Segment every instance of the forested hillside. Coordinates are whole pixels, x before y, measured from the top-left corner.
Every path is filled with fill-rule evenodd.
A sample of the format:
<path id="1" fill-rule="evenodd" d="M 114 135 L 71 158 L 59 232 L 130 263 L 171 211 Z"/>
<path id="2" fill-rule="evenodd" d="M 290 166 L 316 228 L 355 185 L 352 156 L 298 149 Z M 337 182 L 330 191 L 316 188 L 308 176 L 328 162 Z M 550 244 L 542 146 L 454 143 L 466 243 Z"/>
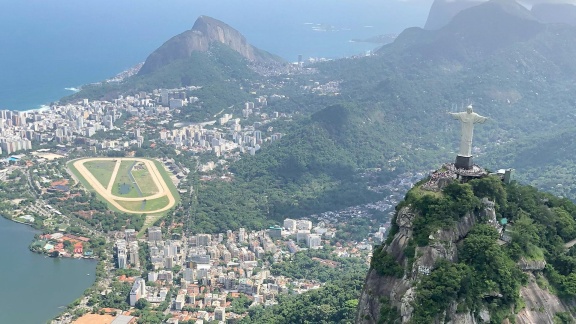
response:
<path id="1" fill-rule="evenodd" d="M 394 323 L 402 319 L 411 323 L 442 323 L 451 320 L 463 323 L 473 323 L 464 318 L 475 318 L 500 324 L 506 318 L 517 323 L 528 323 L 525 318 L 554 318 L 562 323 L 567 318 L 573 318 L 567 305 L 576 297 L 575 282 L 576 248 L 565 248 L 565 243 L 576 238 L 576 205 L 567 199 L 540 192 L 533 187 L 516 184 L 503 185 L 497 177 L 488 177 L 463 184 L 455 182 L 445 187 L 441 193 L 423 191 L 420 184 L 410 191 L 403 202 L 398 206 L 393 228 L 386 243 L 375 250 L 357 319 L 362 322 Z M 532 283 L 538 284 L 537 294 L 557 295 L 562 300 L 552 301 L 553 307 L 544 302 L 532 303 L 530 293 L 522 287 Z M 494 205 L 486 203 L 480 199 L 489 199 Z M 424 264 L 428 265 L 430 270 L 423 270 Z M 409 310 L 399 313 L 400 308 Z M 414 213 L 408 222 L 407 216 Z"/>

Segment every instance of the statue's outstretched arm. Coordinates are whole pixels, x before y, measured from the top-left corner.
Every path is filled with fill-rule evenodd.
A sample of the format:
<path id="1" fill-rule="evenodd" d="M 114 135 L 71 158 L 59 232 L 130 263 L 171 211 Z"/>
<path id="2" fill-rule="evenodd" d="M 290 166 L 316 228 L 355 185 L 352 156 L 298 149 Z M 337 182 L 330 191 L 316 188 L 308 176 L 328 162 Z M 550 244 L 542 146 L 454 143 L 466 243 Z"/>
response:
<path id="1" fill-rule="evenodd" d="M 460 113 L 456 113 L 448 112 L 448 114 L 452 116 L 452 118 L 457 120 L 461 120 L 460 115 Z"/>
<path id="2" fill-rule="evenodd" d="M 475 117 L 474 122 L 475 123 L 484 123 L 487 119 L 488 121 L 488 118 L 483 116 L 481 116 L 477 114 Z"/>

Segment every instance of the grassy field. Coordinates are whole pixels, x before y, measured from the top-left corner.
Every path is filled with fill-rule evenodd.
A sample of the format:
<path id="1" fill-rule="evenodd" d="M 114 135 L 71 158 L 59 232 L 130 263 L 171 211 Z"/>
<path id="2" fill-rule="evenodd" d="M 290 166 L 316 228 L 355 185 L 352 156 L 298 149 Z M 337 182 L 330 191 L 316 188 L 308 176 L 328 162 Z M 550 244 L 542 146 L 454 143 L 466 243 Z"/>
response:
<path id="1" fill-rule="evenodd" d="M 115 179 L 114 178 L 113 186 L 111 191 L 113 195 L 117 196 L 122 197 L 132 198 L 141 197 L 141 196 L 137 188 L 129 174 L 131 168 L 135 161 L 122 161 Z M 129 192 L 122 194 L 120 189 L 123 184 L 129 186 Z"/>
<path id="2" fill-rule="evenodd" d="M 89 183 L 80 173 L 74 166 L 73 161 L 67 163 L 67 166 L 69 169 L 75 176 L 84 187 L 90 191 L 95 191 L 94 189 Z M 104 198 L 99 195 L 98 196 L 98 197 L 104 200 Z"/>
<path id="3" fill-rule="evenodd" d="M 155 194 L 159 192 L 159 190 L 154 182 L 153 178 L 151 177 L 150 172 L 145 165 L 140 164 L 139 168 L 135 166 L 132 170 L 132 175 L 136 181 L 144 197 L 149 196 Z"/>
<path id="4" fill-rule="evenodd" d="M 157 210 L 162 208 L 166 206 L 169 201 L 167 195 L 162 197 L 150 200 L 147 200 L 145 204 L 141 201 L 123 201 L 115 200 L 118 204 L 127 209 L 136 212 L 145 212 Z"/>
<path id="5" fill-rule="evenodd" d="M 103 187 L 107 188 L 115 166 L 116 162 L 114 161 L 93 161 L 91 162 L 86 162 L 84 165 L 94 176 Z"/>
<path id="6" fill-rule="evenodd" d="M 115 201 L 117 203 L 121 206 L 137 214 L 140 213 L 160 209 L 168 204 L 168 198 L 165 196 L 160 198 L 154 199 L 146 202 L 144 209 L 142 209 L 142 201 L 133 202 Z M 161 162 L 151 159 L 147 159 L 153 161 L 153 162 L 161 175 L 162 179 L 166 184 L 176 201 L 175 206 L 180 202 L 180 196 L 168 173 Z M 163 217 L 168 213 L 168 211 L 164 211 L 157 214 L 152 213 L 146 216 L 146 223 L 141 230 L 140 234 L 145 233 L 147 227 L 151 226 L 154 222 Z M 72 172 L 84 187 L 91 191 L 95 191 L 85 178 L 82 177 L 78 170 L 74 166 L 72 161 L 68 165 L 69 170 Z M 124 174 L 127 175 L 127 171 L 134 162 L 126 161 L 121 164 L 119 175 L 123 168 L 124 170 Z M 103 197 L 96 192 L 99 199 L 106 202 L 111 210 L 118 212 L 122 212 L 115 207 Z M 135 177 L 145 176 L 145 172 L 138 172 L 138 170 L 134 170 L 136 173 Z M 101 161 L 110 163 L 110 178 L 113 168 L 113 161 Z M 118 187 L 116 179 L 114 183 L 114 186 Z M 148 186 L 144 183 L 142 186 Z M 153 187 L 157 190 L 159 189 L 154 186 Z M 129 197 L 124 195 L 120 197 Z M 145 171 L 149 173 L 149 169 Z M 88 165 L 89 161 L 85 163 Z"/>
<path id="7" fill-rule="evenodd" d="M 175 199 L 175 206 L 179 204 L 180 202 L 180 195 L 177 189 L 174 185 L 171 178 L 170 177 L 163 164 L 157 160 L 153 160 L 153 162 L 156 166 L 160 173 L 162 177 L 162 178 L 167 185 L 170 191 L 174 197 Z"/>

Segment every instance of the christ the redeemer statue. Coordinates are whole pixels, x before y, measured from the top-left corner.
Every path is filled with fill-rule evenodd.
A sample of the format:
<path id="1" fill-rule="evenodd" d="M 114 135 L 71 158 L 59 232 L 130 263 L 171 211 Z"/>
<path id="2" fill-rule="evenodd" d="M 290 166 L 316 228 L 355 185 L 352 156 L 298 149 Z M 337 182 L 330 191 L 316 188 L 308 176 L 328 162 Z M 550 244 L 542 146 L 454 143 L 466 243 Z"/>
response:
<path id="1" fill-rule="evenodd" d="M 456 167 L 459 168 L 469 169 L 472 168 L 472 157 L 471 153 L 474 124 L 479 123 L 484 123 L 487 119 L 487 117 L 480 116 L 479 114 L 473 112 L 472 105 L 469 105 L 466 112 L 453 113 L 449 113 L 453 118 L 459 120 L 461 123 L 461 134 L 459 152 L 456 161 Z"/>

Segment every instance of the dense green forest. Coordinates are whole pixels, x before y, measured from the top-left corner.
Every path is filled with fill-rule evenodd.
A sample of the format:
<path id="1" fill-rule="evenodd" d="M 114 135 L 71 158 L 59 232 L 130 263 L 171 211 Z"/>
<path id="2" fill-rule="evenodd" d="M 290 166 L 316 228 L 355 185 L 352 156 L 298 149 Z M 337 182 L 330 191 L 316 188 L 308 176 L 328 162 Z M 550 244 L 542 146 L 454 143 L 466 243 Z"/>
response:
<path id="1" fill-rule="evenodd" d="M 440 195 L 422 193 L 418 188 L 411 190 L 398 208 L 409 205 L 419 213 L 414 222 L 414 234 L 404 253 L 408 260 L 406 269 L 380 247 L 375 250 L 371 265 L 381 275 L 401 277 L 411 270 L 415 246 L 427 246 L 430 233 L 441 228 L 450 228 L 469 211 L 478 214 L 481 207 L 480 199 L 486 197 L 496 202 L 497 219 L 507 218 L 511 242 L 502 246 L 496 242 L 500 236 L 494 227 L 487 224 L 485 219 L 478 217 L 479 223 L 474 226 L 458 247 L 459 261 L 455 263 L 439 260 L 429 276 L 424 276 L 417 286 L 417 296 L 414 305 L 413 323 L 430 323 L 453 302 L 458 302 L 458 312 L 472 311 L 477 312 L 484 307 L 490 311 L 492 320 L 499 323 L 511 314 L 509 309 L 523 306 L 519 294 L 519 288 L 527 283 L 527 277 L 516 264 L 520 260 L 547 260 L 543 273 L 553 287 L 553 292 L 563 298 L 576 298 L 575 280 L 576 260 L 576 248 L 566 249 L 564 243 L 576 238 L 576 205 L 566 198 L 558 198 L 548 193 L 541 192 L 532 187 L 515 183 L 504 185 L 497 177 L 487 177 L 464 184 L 454 183 L 447 186 Z M 394 312 L 385 308 L 385 318 L 395 317 Z M 391 232 L 389 239 L 399 230 L 396 226 Z"/>
<path id="2" fill-rule="evenodd" d="M 367 269 L 366 261 L 356 258 L 340 258 L 335 256 L 328 250 L 309 250 L 299 252 L 293 255 L 290 261 L 275 263 L 271 266 L 270 271 L 273 276 L 283 276 L 298 279 L 316 280 L 322 282 L 326 282 L 344 279 L 352 273 L 365 273 Z M 330 260 L 335 262 L 335 266 L 332 267 L 321 264 L 318 260 L 313 258 L 318 258 L 326 260 Z"/>
<path id="3" fill-rule="evenodd" d="M 333 281 L 318 289 L 299 295 L 278 295 L 278 305 L 267 307 L 258 306 L 250 308 L 247 316 L 240 321 L 240 323 L 282 324 L 301 323 L 354 323 L 354 318 L 358 302 L 358 297 L 363 284 L 364 273 L 353 272 L 349 274 L 347 278 Z"/>

